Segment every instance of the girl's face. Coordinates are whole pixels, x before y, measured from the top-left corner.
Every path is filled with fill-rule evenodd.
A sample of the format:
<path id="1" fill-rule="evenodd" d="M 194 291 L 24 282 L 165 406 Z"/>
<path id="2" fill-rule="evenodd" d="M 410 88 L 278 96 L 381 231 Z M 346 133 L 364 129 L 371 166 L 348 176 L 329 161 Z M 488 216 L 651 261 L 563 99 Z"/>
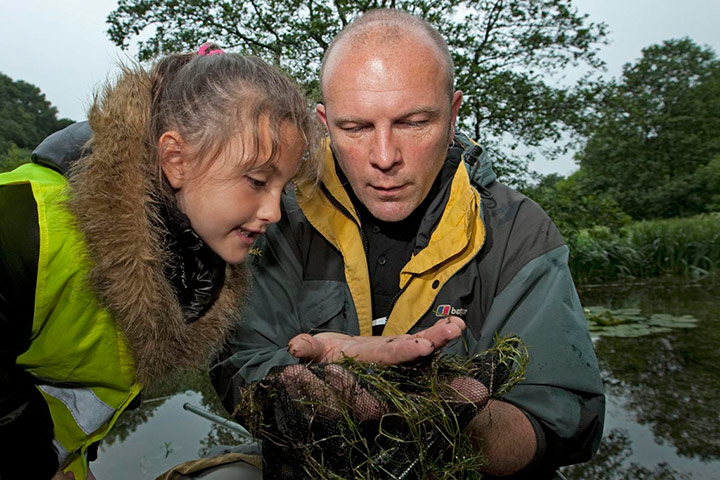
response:
<path id="1" fill-rule="evenodd" d="M 243 132 L 235 136 L 217 159 L 205 166 L 202 161 L 188 161 L 181 151 L 176 157 L 169 153 L 163 154 L 163 169 L 171 185 L 177 190 L 176 196 L 180 210 L 188 217 L 194 230 L 214 252 L 230 264 L 243 263 L 255 239 L 264 233 L 270 224 L 280 220 L 280 199 L 284 188 L 297 173 L 304 146 L 296 127 L 286 125 L 281 130 L 281 141 L 275 162 L 268 163 L 272 145 L 267 119 L 261 118 L 258 128 L 259 136 L 257 161 L 252 161 L 253 152 L 243 152 L 243 146 L 253 145 Z M 163 138 L 172 132 L 167 132 L 160 139 L 161 152 L 163 152 Z"/>

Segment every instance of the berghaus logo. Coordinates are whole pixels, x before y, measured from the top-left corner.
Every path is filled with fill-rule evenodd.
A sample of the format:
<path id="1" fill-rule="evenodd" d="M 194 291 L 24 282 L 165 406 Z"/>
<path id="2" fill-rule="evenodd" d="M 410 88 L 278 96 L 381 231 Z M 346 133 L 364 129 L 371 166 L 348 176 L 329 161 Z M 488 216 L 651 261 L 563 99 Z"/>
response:
<path id="1" fill-rule="evenodd" d="M 449 305 L 439 305 L 435 311 L 435 315 L 439 317 L 445 317 L 450 315 L 461 316 L 467 314 L 467 309 L 461 308 L 456 308 Z"/>

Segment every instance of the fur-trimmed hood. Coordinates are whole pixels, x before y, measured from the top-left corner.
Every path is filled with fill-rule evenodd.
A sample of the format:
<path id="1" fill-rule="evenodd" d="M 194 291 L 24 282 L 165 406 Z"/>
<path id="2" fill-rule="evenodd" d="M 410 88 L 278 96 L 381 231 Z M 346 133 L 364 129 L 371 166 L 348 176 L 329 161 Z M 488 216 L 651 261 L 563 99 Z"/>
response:
<path id="1" fill-rule="evenodd" d="M 120 329 L 126 337 L 134 358 L 139 382 L 145 386 L 166 380 L 173 372 L 207 364 L 208 357 L 221 346 L 228 332 L 239 316 L 239 310 L 247 295 L 248 277 L 244 266 L 226 266 L 225 283 L 216 302 L 203 317 L 191 324 L 185 321 L 174 289 L 164 274 L 165 262 L 171 261 L 170 254 L 163 246 L 166 232 L 161 216 L 162 201 L 160 169 L 152 149 L 148 145 L 146 133 L 150 118 L 150 93 L 151 79 L 141 67 L 125 67 L 115 85 L 108 85 L 95 101 L 88 117 L 93 134 L 91 142 L 92 153 L 74 163 L 68 176 L 72 190 L 70 207 L 86 240 L 92 265 L 90 281 L 103 304 L 110 310 Z"/>

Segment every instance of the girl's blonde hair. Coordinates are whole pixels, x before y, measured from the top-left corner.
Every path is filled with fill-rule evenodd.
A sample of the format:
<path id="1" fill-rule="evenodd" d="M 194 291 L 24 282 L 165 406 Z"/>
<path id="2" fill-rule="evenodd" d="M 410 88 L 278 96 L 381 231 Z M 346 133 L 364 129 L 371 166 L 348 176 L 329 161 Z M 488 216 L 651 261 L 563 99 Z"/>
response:
<path id="1" fill-rule="evenodd" d="M 228 53 L 202 55 L 192 54 L 172 54 L 161 59 L 150 69 L 152 101 L 149 146 L 156 148 L 160 137 L 165 131 L 176 130 L 191 148 L 193 155 L 199 159 L 216 159 L 239 132 L 252 143 L 242 147 L 251 154 L 249 167 L 257 160 L 260 134 L 259 130 L 260 118 L 267 117 L 272 145 L 269 162 L 277 158 L 283 126 L 290 125 L 297 129 L 300 138 L 304 145 L 304 154 L 295 183 L 307 181 L 316 182 L 319 177 L 322 163 L 319 153 L 318 128 L 305 97 L 294 82 L 279 70 L 257 57 Z M 206 45 L 205 51 L 222 52 L 215 44 Z"/>

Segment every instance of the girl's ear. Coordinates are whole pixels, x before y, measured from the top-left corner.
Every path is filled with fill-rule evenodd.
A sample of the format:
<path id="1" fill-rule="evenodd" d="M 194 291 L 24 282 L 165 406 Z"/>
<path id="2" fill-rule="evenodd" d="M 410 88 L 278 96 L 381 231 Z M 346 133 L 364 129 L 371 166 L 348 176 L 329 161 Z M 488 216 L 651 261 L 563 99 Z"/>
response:
<path id="1" fill-rule="evenodd" d="M 161 167 L 169 183 L 174 189 L 179 190 L 183 185 L 189 174 L 188 165 L 183 150 L 187 148 L 187 145 L 177 131 L 165 131 L 158 140 L 158 150 Z"/>

